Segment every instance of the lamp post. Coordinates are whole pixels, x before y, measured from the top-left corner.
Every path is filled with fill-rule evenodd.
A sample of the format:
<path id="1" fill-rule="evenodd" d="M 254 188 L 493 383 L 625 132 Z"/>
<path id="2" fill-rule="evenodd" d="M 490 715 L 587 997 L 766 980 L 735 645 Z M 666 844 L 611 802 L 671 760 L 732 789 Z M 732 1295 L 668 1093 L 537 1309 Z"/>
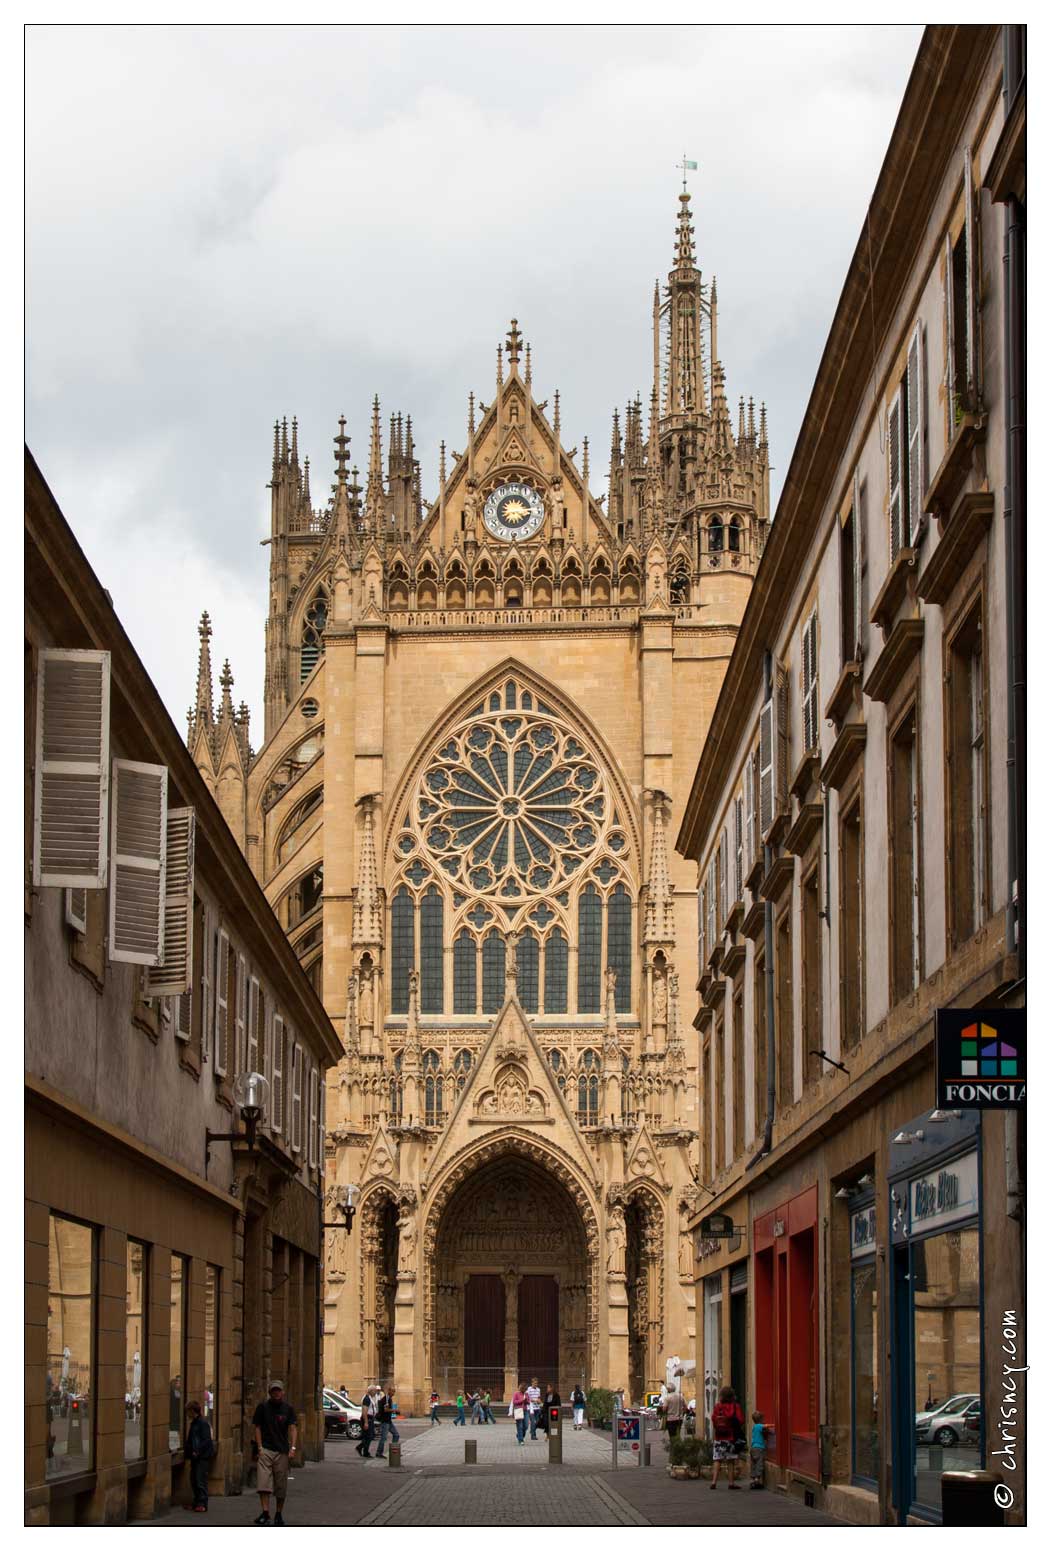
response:
<path id="1" fill-rule="evenodd" d="M 356 1212 L 357 1200 L 360 1194 L 360 1187 L 353 1183 L 344 1187 L 345 1193 L 343 1199 L 336 1199 L 334 1203 L 336 1211 L 341 1212 L 344 1221 L 338 1222 L 323 1222 L 322 1226 L 326 1229 L 343 1228 L 348 1234 L 351 1230 Z"/>
<path id="2" fill-rule="evenodd" d="M 243 1131 L 220 1133 L 206 1130 L 205 1164 L 205 1177 L 207 1177 L 212 1143 L 219 1141 L 246 1141 L 250 1152 L 255 1149 L 257 1127 L 265 1115 L 269 1096 L 269 1081 L 259 1072 L 240 1073 L 233 1086 L 233 1093 L 244 1127 Z"/>

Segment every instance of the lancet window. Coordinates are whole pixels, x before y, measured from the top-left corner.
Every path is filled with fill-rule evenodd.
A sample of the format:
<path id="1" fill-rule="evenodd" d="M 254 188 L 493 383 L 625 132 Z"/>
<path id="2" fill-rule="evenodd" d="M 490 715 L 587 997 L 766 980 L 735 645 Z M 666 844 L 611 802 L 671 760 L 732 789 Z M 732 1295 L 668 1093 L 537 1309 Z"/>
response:
<path id="1" fill-rule="evenodd" d="M 437 1051 L 432 1049 L 425 1052 L 422 1063 L 422 1069 L 424 1076 L 425 1124 L 432 1126 L 441 1124 L 444 1116 L 444 1084 L 441 1072 L 441 1060 Z"/>
<path id="2" fill-rule="evenodd" d="M 319 590 L 314 599 L 306 610 L 301 638 L 300 653 L 300 668 L 301 682 L 305 681 L 313 671 L 320 655 L 324 652 L 323 635 L 327 625 L 328 601 L 323 590 Z"/>
<path id="3" fill-rule="evenodd" d="M 507 937 L 516 935 L 517 993 L 524 1009 L 535 1016 L 602 1015 L 605 969 L 617 970 L 617 1011 L 629 1015 L 633 1006 L 637 871 L 634 851 L 610 778 L 585 737 L 537 693 L 511 677 L 481 697 L 431 751 L 410 794 L 394 836 L 390 915 L 390 1012 L 396 1016 L 408 1011 L 408 979 L 414 968 L 420 975 L 421 1015 L 492 1016 L 506 997 Z"/>

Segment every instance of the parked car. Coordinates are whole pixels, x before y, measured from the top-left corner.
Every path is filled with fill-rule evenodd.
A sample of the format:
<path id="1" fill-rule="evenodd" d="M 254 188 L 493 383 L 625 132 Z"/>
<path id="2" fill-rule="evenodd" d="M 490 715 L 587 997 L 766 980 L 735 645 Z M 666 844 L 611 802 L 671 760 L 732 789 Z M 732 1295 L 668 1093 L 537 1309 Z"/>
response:
<path id="1" fill-rule="evenodd" d="M 964 1432 L 964 1420 L 968 1415 L 980 1413 L 980 1397 L 972 1393 L 956 1395 L 935 1410 L 918 1414 L 916 1418 L 916 1434 L 917 1442 L 949 1446 L 959 1441 Z"/>
<path id="2" fill-rule="evenodd" d="M 336 1391 L 324 1389 L 322 1395 L 326 1437 L 332 1434 L 340 1434 L 354 1438 L 361 1438 L 361 1411 L 358 1405 Z"/>

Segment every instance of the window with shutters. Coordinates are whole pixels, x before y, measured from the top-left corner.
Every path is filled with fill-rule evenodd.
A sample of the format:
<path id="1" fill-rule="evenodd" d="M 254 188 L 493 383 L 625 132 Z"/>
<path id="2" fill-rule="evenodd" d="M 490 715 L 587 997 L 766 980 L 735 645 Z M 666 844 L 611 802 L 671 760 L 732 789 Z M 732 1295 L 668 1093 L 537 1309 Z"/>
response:
<path id="1" fill-rule="evenodd" d="M 303 1076 L 304 1054 L 302 1045 L 297 1041 L 292 1044 L 291 1122 L 291 1145 L 294 1153 L 301 1153 L 303 1145 Z"/>
<path id="2" fill-rule="evenodd" d="M 724 828 L 720 838 L 717 854 L 718 917 L 717 928 L 720 933 L 724 930 L 728 913 L 728 834 Z"/>
<path id="3" fill-rule="evenodd" d="M 804 1072 L 813 1072 L 811 1051 L 824 1049 L 823 1024 L 823 949 L 820 883 L 820 866 L 816 863 L 802 880 L 802 983 Z"/>
<path id="4" fill-rule="evenodd" d="M 820 742 L 818 696 L 818 626 L 817 611 L 815 607 L 804 622 L 802 633 L 802 694 L 801 717 L 803 733 L 803 753 L 808 754 L 819 749 Z"/>
<path id="5" fill-rule="evenodd" d="M 864 894 L 862 802 L 860 791 L 844 805 L 839 827 L 840 937 L 840 970 L 841 1048 L 845 1051 L 854 1047 L 864 1034 Z"/>
<path id="6" fill-rule="evenodd" d="M 707 958 L 709 961 L 718 944 L 718 935 L 717 914 L 718 910 L 717 895 L 717 861 L 714 856 L 709 863 L 707 883 L 707 935 L 706 940 Z"/>
<path id="7" fill-rule="evenodd" d="M 33 805 L 33 885 L 96 889 L 106 887 L 109 810 L 110 653 L 45 649 L 39 651 L 36 686 L 36 727 Z"/>
<path id="8" fill-rule="evenodd" d="M 65 893 L 65 921 L 73 930 L 82 935 L 86 932 L 87 920 L 87 901 L 88 891 L 84 889 L 67 889 Z"/>
<path id="9" fill-rule="evenodd" d="M 922 502 L 929 482 L 929 448 L 926 370 L 926 333 L 922 324 L 917 324 L 908 347 L 905 372 L 895 392 L 888 411 L 888 469 L 890 564 L 894 565 L 901 550 L 919 543 L 923 518 Z"/>
<path id="10" fill-rule="evenodd" d="M 963 200 L 964 206 L 963 219 L 957 232 L 946 236 L 945 271 L 945 293 L 947 434 L 950 443 L 964 415 L 979 412 L 981 398 L 978 311 L 979 268 L 977 207 L 970 147 L 964 152 Z"/>
<path id="11" fill-rule="evenodd" d="M 734 799 L 733 814 L 734 857 L 733 876 L 733 901 L 735 905 L 743 900 L 745 867 L 744 866 L 744 799 L 742 794 Z"/>
<path id="12" fill-rule="evenodd" d="M 235 967 L 235 959 L 228 936 L 221 928 L 218 935 L 214 966 L 215 974 L 214 1001 L 214 1026 L 213 1059 L 216 1078 L 226 1077 L 230 1060 L 230 1037 L 232 1029 L 233 1012 L 230 1005 L 231 990 L 236 998 L 236 986 L 231 984 L 231 977 Z"/>
<path id="13" fill-rule="evenodd" d="M 890 739 L 889 815 L 891 922 L 891 1000 L 896 1002 L 911 994 L 922 978 L 921 883 L 921 822 L 919 770 L 918 724 L 916 706 L 912 704 L 901 717 Z"/>
<path id="14" fill-rule="evenodd" d="M 760 715 L 759 778 L 760 839 L 765 844 L 772 829 L 787 807 L 788 795 L 788 676 L 781 664 L 774 667 L 774 681 L 771 694 L 762 707 Z"/>
<path id="15" fill-rule="evenodd" d="M 794 994 L 792 944 L 792 908 L 790 902 L 778 916 L 775 929 L 776 1021 L 776 1085 L 778 1105 L 782 1108 L 788 1108 L 794 1103 Z"/>
<path id="16" fill-rule="evenodd" d="M 753 995 L 753 1030 L 755 1134 L 758 1136 L 765 1125 L 768 1106 L 767 1086 L 768 1080 L 767 990 L 766 983 L 766 954 L 764 948 L 755 953 L 752 985 Z"/>
<path id="17" fill-rule="evenodd" d="M 704 1041 L 701 1059 L 701 1105 L 702 1123 L 701 1127 L 702 1183 L 706 1183 L 712 1179 L 712 1136 L 713 1132 L 712 1115 L 711 1064 L 711 1044 L 709 1039 Z"/>
<path id="18" fill-rule="evenodd" d="M 246 1043 L 244 1069 L 247 1073 L 261 1073 L 261 1056 L 265 1036 L 261 1037 L 260 1020 L 265 1014 L 265 1006 L 259 979 L 254 975 L 248 975 L 247 983 Z"/>
<path id="19" fill-rule="evenodd" d="M 109 951 L 111 960 L 151 966 L 161 963 L 164 947 L 167 821 L 167 767 L 117 759 L 112 763 L 112 798 L 109 885 Z"/>
<path id="20" fill-rule="evenodd" d="M 193 941 L 195 815 L 193 808 L 170 809 L 167 816 L 166 855 L 166 876 L 164 898 L 164 949 L 161 964 L 148 970 L 147 984 L 150 995 L 180 996 L 189 989 L 192 977 Z"/>
<path id="21" fill-rule="evenodd" d="M 745 792 L 746 814 L 745 832 L 746 844 L 746 872 L 750 875 L 757 861 L 759 852 L 758 829 L 759 803 L 759 760 L 758 749 L 754 749 L 746 761 L 745 774 Z"/>
<path id="22" fill-rule="evenodd" d="M 988 852 L 987 753 L 981 597 L 977 598 L 946 640 L 947 806 L 946 848 L 950 871 L 949 944 L 955 948 L 968 940 L 988 916 Z"/>
<path id="23" fill-rule="evenodd" d="M 281 1137 L 285 1131 L 285 1111 L 286 1031 L 283 1017 L 275 1011 L 272 1022 L 272 1050 L 270 1128 L 273 1133 Z"/>
<path id="24" fill-rule="evenodd" d="M 744 995 L 743 986 L 739 984 L 735 990 L 732 1003 L 733 1030 L 732 1037 L 733 1064 L 732 1075 L 732 1109 L 733 1133 L 730 1154 L 731 1160 L 740 1155 L 744 1148 L 745 1106 L 744 1017 Z"/>
<path id="25" fill-rule="evenodd" d="M 248 1012 L 248 976 L 246 960 L 244 954 L 238 953 L 234 959 L 233 992 L 230 1003 L 234 1010 L 234 1074 L 246 1071 Z"/>
<path id="26" fill-rule="evenodd" d="M 717 1175 L 727 1164 L 726 1140 L 726 1074 L 724 1017 L 721 1010 L 715 1018 L 711 1039 L 713 1102 L 712 1118 L 713 1132 L 713 1168 Z"/>
<path id="27" fill-rule="evenodd" d="M 318 1071 L 311 1063 L 308 1082 L 309 1099 L 308 1163 L 310 1168 L 316 1169 L 318 1161 L 318 1152 L 317 1147 L 318 1133 L 319 1100 Z"/>
<path id="28" fill-rule="evenodd" d="M 853 498 L 840 526 L 840 585 L 841 659 L 842 665 L 861 660 L 861 563 L 859 537 L 859 500 L 856 473 Z"/>

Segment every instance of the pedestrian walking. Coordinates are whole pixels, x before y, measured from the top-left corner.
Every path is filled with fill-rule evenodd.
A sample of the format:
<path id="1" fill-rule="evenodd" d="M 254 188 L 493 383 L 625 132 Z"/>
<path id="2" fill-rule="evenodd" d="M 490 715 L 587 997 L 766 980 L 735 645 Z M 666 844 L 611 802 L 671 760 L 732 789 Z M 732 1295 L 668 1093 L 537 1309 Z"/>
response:
<path id="1" fill-rule="evenodd" d="M 376 1426 L 375 1427 L 377 1405 L 375 1393 L 377 1386 L 369 1385 L 361 1400 L 361 1438 L 355 1451 L 363 1458 L 371 1458 L 370 1448 L 375 1436 Z"/>
<path id="2" fill-rule="evenodd" d="M 576 1384 L 571 1395 L 571 1404 L 573 1412 L 573 1420 L 574 1430 L 580 1431 L 584 1426 L 586 1403 L 586 1397 L 580 1385 Z"/>
<path id="3" fill-rule="evenodd" d="M 297 1415 L 284 1396 L 284 1386 L 281 1380 L 273 1379 L 269 1387 L 268 1399 L 258 1405 L 253 1417 L 254 1436 L 257 1449 L 257 1490 L 259 1495 L 261 1511 L 254 1523 L 259 1526 L 271 1524 L 269 1509 L 271 1494 L 276 1498 L 276 1508 L 273 1525 L 284 1526 L 283 1509 L 287 1493 L 290 1458 L 297 1452 Z"/>
<path id="4" fill-rule="evenodd" d="M 541 1410 L 541 1393 L 537 1379 L 535 1375 L 526 1391 L 528 1407 L 528 1416 L 531 1441 L 537 1441 L 537 1426 Z"/>
<path id="5" fill-rule="evenodd" d="M 524 1443 L 528 1403 L 525 1393 L 519 1385 L 513 1393 L 509 1414 L 513 1416 L 516 1427 L 516 1440 L 519 1446 Z"/>
<path id="6" fill-rule="evenodd" d="M 339 1394 L 345 1399 L 349 1399 L 349 1394 L 345 1383 L 341 1383 L 339 1390 Z"/>
<path id="7" fill-rule="evenodd" d="M 397 1412 L 393 1385 L 388 1385 L 386 1391 L 380 1393 L 377 1403 L 377 1421 L 379 1425 L 379 1440 L 375 1458 L 383 1458 L 385 1444 L 388 1433 L 393 1443 L 400 1443 L 400 1437 L 395 1420 Z"/>
<path id="8" fill-rule="evenodd" d="M 750 1452 L 751 1474 L 750 1486 L 752 1490 L 763 1489 L 765 1482 L 766 1429 L 762 1413 L 757 1410 L 752 1412 L 752 1423 L 750 1443 Z"/>
<path id="9" fill-rule="evenodd" d="M 463 1391 L 461 1390 L 457 1392 L 456 1399 L 457 1415 L 454 1421 L 454 1426 L 459 1425 L 466 1426 L 465 1405 L 465 1397 Z"/>
<path id="10" fill-rule="evenodd" d="M 492 1412 L 491 1405 L 491 1392 L 487 1390 L 484 1393 L 482 1401 L 483 1409 L 483 1419 L 485 1423 L 495 1425 L 495 1419 Z"/>
<path id="11" fill-rule="evenodd" d="M 550 1440 L 551 1407 L 561 1407 L 561 1401 L 559 1393 L 549 1382 L 546 1386 L 543 1402 L 540 1425 Z"/>
<path id="12" fill-rule="evenodd" d="M 731 1386 L 724 1386 L 719 1393 L 719 1400 L 713 1409 L 711 1416 L 713 1435 L 713 1471 L 711 1489 L 716 1489 L 721 1467 L 725 1464 L 728 1480 L 728 1490 L 740 1490 L 735 1481 L 738 1445 L 744 1441 L 744 1415 Z"/>
<path id="13" fill-rule="evenodd" d="M 440 1398 L 437 1391 L 432 1391 L 430 1397 L 430 1414 L 431 1426 L 437 1425 L 441 1426 L 441 1421 L 438 1415 L 438 1410 L 440 1403 Z"/>
<path id="14" fill-rule="evenodd" d="M 665 1419 L 667 1433 L 670 1440 L 678 1437 L 681 1431 L 686 1412 L 686 1404 L 683 1397 L 674 1384 L 670 1384 L 660 1407 Z"/>
<path id="15" fill-rule="evenodd" d="M 472 1425 L 484 1425 L 484 1418 L 482 1408 L 482 1401 L 480 1392 L 474 1391 L 469 1398 L 469 1402 L 472 1408 Z"/>
<path id="16" fill-rule="evenodd" d="M 187 1408 L 188 1425 L 184 1446 L 184 1458 L 189 1461 L 193 1496 L 192 1511 L 205 1514 L 208 1510 L 208 1481 L 210 1462 L 216 1452 L 209 1422 L 204 1416 L 201 1402 L 191 1401 Z"/>

